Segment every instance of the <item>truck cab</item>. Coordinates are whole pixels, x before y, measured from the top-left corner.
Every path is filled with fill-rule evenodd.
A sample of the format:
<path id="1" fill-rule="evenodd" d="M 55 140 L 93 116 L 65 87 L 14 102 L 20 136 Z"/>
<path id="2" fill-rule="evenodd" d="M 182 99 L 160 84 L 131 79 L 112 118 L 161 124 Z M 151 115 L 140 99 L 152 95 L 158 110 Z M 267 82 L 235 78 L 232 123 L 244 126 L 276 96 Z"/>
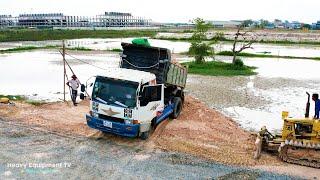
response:
<path id="1" fill-rule="evenodd" d="M 155 117 L 164 111 L 164 84 L 155 84 L 156 75 L 146 72 L 128 69 L 117 69 L 119 70 L 106 74 L 108 75 L 101 75 L 97 76 L 93 87 L 90 105 L 90 113 L 86 117 L 88 125 L 92 128 L 100 130 L 104 132 L 108 132 L 124 136 L 133 137 L 139 136 L 145 139 L 149 134 L 150 129 L 155 122 Z"/>

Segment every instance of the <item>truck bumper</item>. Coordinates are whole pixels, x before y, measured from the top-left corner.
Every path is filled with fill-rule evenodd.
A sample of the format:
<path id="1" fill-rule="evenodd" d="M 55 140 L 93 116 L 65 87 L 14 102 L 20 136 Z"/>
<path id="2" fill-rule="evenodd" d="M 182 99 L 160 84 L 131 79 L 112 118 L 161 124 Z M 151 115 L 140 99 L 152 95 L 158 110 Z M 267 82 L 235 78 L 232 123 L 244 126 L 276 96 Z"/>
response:
<path id="1" fill-rule="evenodd" d="M 114 122 L 112 122 L 112 128 L 104 126 L 103 121 L 109 121 L 106 119 L 102 119 L 93 117 L 89 115 L 86 115 L 87 125 L 92 128 L 95 129 L 105 132 L 115 134 L 122 136 L 131 137 L 137 137 L 139 134 L 140 125 L 138 124 L 125 124 Z M 110 120 L 109 122 L 111 122 Z"/>

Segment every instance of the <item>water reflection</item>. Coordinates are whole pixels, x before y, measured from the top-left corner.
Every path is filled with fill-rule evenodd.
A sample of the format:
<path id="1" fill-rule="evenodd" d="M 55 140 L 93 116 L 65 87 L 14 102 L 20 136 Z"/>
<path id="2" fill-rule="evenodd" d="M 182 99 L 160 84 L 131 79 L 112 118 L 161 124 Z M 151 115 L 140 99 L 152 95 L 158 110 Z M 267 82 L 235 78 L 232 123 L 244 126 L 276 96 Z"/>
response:
<path id="1" fill-rule="evenodd" d="M 307 57 L 320 57 L 320 46 L 314 45 L 302 45 L 296 44 L 281 46 L 283 45 L 265 44 L 256 43 L 253 45 L 253 49 L 247 49 L 243 52 L 261 54 L 275 55 L 284 56 Z M 131 42 L 134 38 L 86 38 L 82 39 L 76 39 L 66 40 L 67 47 L 83 47 L 92 49 L 97 50 L 102 50 L 121 49 L 121 42 Z M 11 42 L 0 42 L 0 49 L 7 49 L 22 46 L 34 46 L 38 47 L 53 46 L 61 46 L 62 42 L 58 40 L 50 40 L 46 41 L 33 41 Z M 174 41 L 170 41 L 153 39 L 149 39 L 150 43 L 154 46 L 167 48 L 171 50 L 175 53 L 187 52 L 190 46 L 190 42 Z M 231 43 L 224 42 L 220 42 L 213 45 L 216 52 L 225 51 L 230 51 L 232 47 Z"/>
<path id="2" fill-rule="evenodd" d="M 59 52 L 51 51 L 34 51 L 30 52 L 18 53 L 0 55 L 0 62 L 1 66 L 0 77 L 0 94 L 23 95 L 31 96 L 32 99 L 37 99 L 55 101 L 62 98 L 63 86 L 63 67 L 62 58 Z M 119 59 L 116 55 L 96 54 L 93 55 L 75 55 L 75 57 L 79 58 L 89 63 L 91 63 L 100 67 L 111 68 L 118 68 Z M 105 73 L 104 70 L 82 63 L 67 56 L 66 58 L 81 81 L 84 82 L 89 78 L 100 73 Z M 67 67 L 67 72 L 70 78 L 72 74 L 71 72 Z"/>

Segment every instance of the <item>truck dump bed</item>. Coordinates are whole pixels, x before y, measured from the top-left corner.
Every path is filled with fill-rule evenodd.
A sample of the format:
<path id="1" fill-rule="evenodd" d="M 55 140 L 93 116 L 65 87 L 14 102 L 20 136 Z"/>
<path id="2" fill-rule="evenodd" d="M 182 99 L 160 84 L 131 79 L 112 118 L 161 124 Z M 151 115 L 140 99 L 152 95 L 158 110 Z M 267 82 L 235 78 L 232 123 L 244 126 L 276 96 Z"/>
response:
<path id="1" fill-rule="evenodd" d="M 181 65 L 171 62 L 171 55 L 170 50 L 164 48 L 154 47 L 149 47 L 138 45 L 131 44 L 127 43 L 122 43 L 123 52 L 120 65 L 121 68 L 132 69 L 149 72 L 155 74 L 157 79 L 157 83 L 160 84 L 173 85 L 178 86 L 184 88 L 186 84 L 187 73 L 187 69 Z"/>

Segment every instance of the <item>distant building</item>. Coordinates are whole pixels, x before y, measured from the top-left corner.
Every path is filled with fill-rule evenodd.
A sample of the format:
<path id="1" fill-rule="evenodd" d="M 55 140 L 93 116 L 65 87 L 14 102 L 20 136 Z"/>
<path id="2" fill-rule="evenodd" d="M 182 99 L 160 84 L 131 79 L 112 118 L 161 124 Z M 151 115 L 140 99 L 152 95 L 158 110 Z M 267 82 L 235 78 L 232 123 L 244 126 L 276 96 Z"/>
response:
<path id="1" fill-rule="evenodd" d="M 130 13 L 109 12 L 108 12 L 106 12 L 102 15 L 97 16 L 97 20 L 96 23 L 98 27 L 137 27 L 150 26 L 151 21 L 140 17 L 135 17 Z"/>
<path id="2" fill-rule="evenodd" d="M 292 28 L 295 29 L 302 29 L 302 23 L 301 23 L 297 21 L 294 21 L 290 24 L 292 24 Z"/>
<path id="3" fill-rule="evenodd" d="M 18 26 L 23 27 L 49 27 L 60 26 L 64 26 L 66 25 L 66 21 L 64 15 L 61 13 L 52 13 L 48 14 L 20 14 L 18 18 Z"/>
<path id="4" fill-rule="evenodd" d="M 209 23 L 210 23 L 216 28 L 235 28 L 242 24 L 242 21 L 239 21 L 233 20 L 231 21 L 209 21 Z"/>
<path id="5" fill-rule="evenodd" d="M 265 26 L 265 29 L 275 29 L 276 27 L 274 23 L 269 23 L 271 22 L 267 23 Z"/>
<path id="6" fill-rule="evenodd" d="M 281 28 L 281 29 L 285 28 L 284 24 L 281 20 L 277 19 L 275 19 L 273 23 L 275 28 Z"/>
<path id="7" fill-rule="evenodd" d="M 320 30 L 320 21 L 315 22 L 317 23 L 312 23 L 311 28 L 314 30 Z"/>
<path id="8" fill-rule="evenodd" d="M 284 25 L 286 27 L 284 28 L 291 29 L 302 29 L 302 23 L 301 23 L 297 21 L 293 21 L 290 23 L 289 21 L 285 21 Z"/>
<path id="9" fill-rule="evenodd" d="M 10 15 L 0 15 L 0 27 L 8 27 L 13 26 L 15 21 L 14 22 L 14 18 Z"/>
<path id="10" fill-rule="evenodd" d="M 39 28 L 62 27 L 149 27 L 151 24 L 151 20 L 140 17 L 135 17 L 130 13 L 112 12 L 106 12 L 102 15 L 90 16 L 66 16 L 61 13 L 34 14 L 21 14 L 17 17 L 13 17 L 10 15 L 0 15 L 0 27 L 35 27 Z"/>

